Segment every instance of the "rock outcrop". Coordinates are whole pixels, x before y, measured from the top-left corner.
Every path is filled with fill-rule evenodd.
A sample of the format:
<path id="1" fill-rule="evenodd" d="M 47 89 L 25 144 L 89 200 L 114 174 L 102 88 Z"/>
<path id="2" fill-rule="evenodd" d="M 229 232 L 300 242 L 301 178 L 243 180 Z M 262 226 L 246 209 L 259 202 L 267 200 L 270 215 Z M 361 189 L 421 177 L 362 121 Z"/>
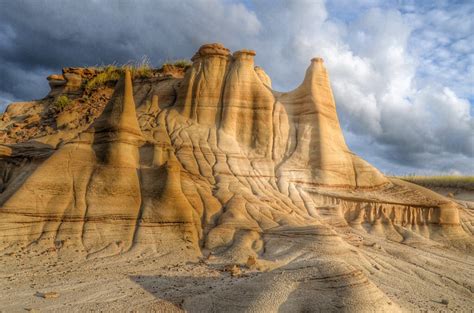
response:
<path id="1" fill-rule="evenodd" d="M 4 145 L 0 146 L 1 193 L 0 198 L 0 243 L 4 251 L 32 245 L 51 245 L 66 251 L 76 251 L 90 257 L 113 255 L 135 251 L 150 251 L 159 254 L 185 250 L 190 259 L 208 250 L 238 262 L 246 262 L 250 256 L 265 259 L 266 255 L 278 258 L 269 247 L 283 237 L 309 236 L 326 247 L 321 238 L 336 238 L 340 229 L 357 229 L 398 242 L 406 242 L 414 238 L 471 245 L 473 235 L 462 226 L 458 205 L 423 188 L 388 178 L 349 150 L 340 127 L 327 71 L 320 57 L 312 60 L 302 84 L 293 91 L 282 93 L 273 91 L 267 74 L 254 64 L 255 51 L 243 50 L 233 53 L 218 43 L 201 46 L 183 77 L 175 73 L 132 80 L 130 72 L 126 71 L 113 90 L 105 86 L 87 95 L 82 86 L 97 73 L 94 69 L 66 69 L 63 74 L 48 77 L 52 90 L 50 97 L 67 94 L 78 104 L 60 112 L 52 110 L 47 101 L 12 104 L 2 116 Z M 35 130 L 13 140 L 9 133 L 23 131 L 28 124 Z"/>

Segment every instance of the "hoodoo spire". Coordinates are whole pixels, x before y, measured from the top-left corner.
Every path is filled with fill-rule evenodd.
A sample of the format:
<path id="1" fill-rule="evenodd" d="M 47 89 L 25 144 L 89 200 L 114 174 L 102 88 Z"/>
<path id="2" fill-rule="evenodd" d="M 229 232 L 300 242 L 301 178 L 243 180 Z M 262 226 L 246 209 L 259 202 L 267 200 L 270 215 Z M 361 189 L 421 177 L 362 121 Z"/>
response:
<path id="1" fill-rule="evenodd" d="M 124 86 L 122 102 L 122 112 L 119 119 L 118 124 L 118 129 L 129 132 L 138 136 L 143 137 L 138 123 L 135 106 L 136 108 L 135 102 L 133 96 L 133 89 L 131 75 L 130 71 L 126 69 L 124 77 Z"/>
<path id="2" fill-rule="evenodd" d="M 328 270 L 313 269 L 310 275 L 317 273 L 327 276 L 349 259 L 354 242 L 350 233 L 366 236 L 384 236 L 391 241 L 406 243 L 440 239 L 444 246 L 451 237 L 458 246 L 472 247 L 472 241 L 460 241 L 470 230 L 461 226 L 468 225 L 467 214 L 459 214 L 457 204 L 448 199 L 428 193 L 425 189 L 387 177 L 350 151 L 344 140 L 327 71 L 321 58 L 312 59 L 301 85 L 291 92 L 272 91 L 270 79 L 261 68 L 255 67 L 255 51 L 246 49 L 232 53 L 220 44 L 207 44 L 202 46 L 192 59 L 194 63 L 171 77 L 163 70 L 155 69 L 150 76 L 135 80 L 134 91 L 131 72 L 126 70 L 116 85 L 109 103 L 95 100 L 113 92 L 109 84 L 75 99 L 60 114 L 79 116 L 64 128 L 56 128 L 54 133 L 29 138 L 43 142 L 62 141 L 43 157 L 43 146 L 18 144 L 8 145 L 9 151 L 0 161 L 0 184 L 0 247 L 15 247 L 16 243 L 42 251 L 78 251 L 89 257 L 136 253 L 142 256 L 155 252 L 159 258 L 175 258 L 179 262 L 213 254 L 214 264 L 225 262 L 243 264 L 254 258 L 266 260 L 256 264 L 257 269 L 285 268 L 282 260 L 298 260 L 300 246 L 304 260 L 316 266 L 328 265 Z M 18 104 L 10 109 L 11 116 L 3 116 L 1 121 L 16 119 L 0 132 L 1 136 L 11 136 L 20 121 L 28 133 L 33 130 L 28 125 L 44 125 L 50 122 L 49 114 L 27 117 L 37 123 L 24 124 L 26 112 L 35 112 L 52 102 L 47 99 L 37 104 Z M 293 311 L 306 308 L 299 306 L 295 308 L 274 307 L 271 311 Z M 83 79 L 92 79 L 101 72 L 93 69 Z M 347 254 L 332 253 L 334 247 L 346 249 Z M 103 107 L 102 113 L 94 121 L 95 114 L 87 115 L 83 112 L 98 112 Z M 328 262 L 318 262 L 321 253 L 328 256 Z M 363 311 L 374 306 L 371 299 L 368 307 L 356 307 Z M 334 272 L 335 277 L 346 277 Z"/>
<path id="3" fill-rule="evenodd" d="M 107 133 L 111 136 L 118 137 L 117 139 L 124 141 L 135 142 L 144 141 L 143 136 L 138 123 L 133 94 L 133 89 L 131 75 L 129 70 L 126 70 L 124 75 L 117 84 L 111 99 L 105 108 L 101 116 L 90 126 L 89 131 L 93 131 L 97 133 Z"/>

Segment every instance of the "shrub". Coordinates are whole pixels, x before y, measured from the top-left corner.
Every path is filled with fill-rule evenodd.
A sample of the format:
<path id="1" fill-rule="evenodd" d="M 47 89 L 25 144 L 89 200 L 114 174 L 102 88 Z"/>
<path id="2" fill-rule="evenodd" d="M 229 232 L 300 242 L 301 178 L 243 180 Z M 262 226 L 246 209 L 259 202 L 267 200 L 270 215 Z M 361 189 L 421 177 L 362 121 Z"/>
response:
<path id="1" fill-rule="evenodd" d="M 110 65 L 103 67 L 103 68 L 102 72 L 101 72 L 91 79 L 86 83 L 85 88 L 86 92 L 91 92 L 91 91 L 96 89 L 101 86 L 103 86 L 110 81 L 116 81 L 120 78 L 122 70 L 122 69 L 114 65 Z"/>
<path id="2" fill-rule="evenodd" d="M 176 67 L 186 68 L 192 66 L 192 62 L 189 60 L 183 59 L 179 59 L 181 60 L 177 60 L 171 65 L 174 65 Z"/>
<path id="3" fill-rule="evenodd" d="M 96 67 L 96 69 L 99 73 L 97 75 L 86 82 L 85 87 L 86 92 L 89 93 L 94 90 L 100 87 L 105 85 L 109 82 L 119 80 L 123 74 L 125 70 L 129 69 L 133 78 L 148 78 L 153 76 L 153 69 L 151 66 L 148 58 L 144 57 L 141 61 L 135 62 L 130 62 L 122 65 L 110 64 L 112 65 L 100 66 Z"/>
<path id="4" fill-rule="evenodd" d="M 143 57 L 141 61 L 133 63 L 129 63 L 122 66 L 122 70 L 129 69 L 133 78 L 149 78 L 153 76 L 153 70 L 147 57 Z"/>
<path id="5" fill-rule="evenodd" d="M 192 65 L 192 63 L 190 60 L 184 59 L 178 59 L 180 60 L 171 61 L 167 61 L 164 63 L 162 65 L 161 69 L 166 66 L 172 66 L 184 69 L 185 70 L 189 67 L 193 66 Z"/>
<path id="6" fill-rule="evenodd" d="M 54 103 L 54 106 L 58 109 L 62 111 L 63 110 L 70 105 L 72 101 L 66 96 L 64 95 L 62 95 L 58 97 Z"/>

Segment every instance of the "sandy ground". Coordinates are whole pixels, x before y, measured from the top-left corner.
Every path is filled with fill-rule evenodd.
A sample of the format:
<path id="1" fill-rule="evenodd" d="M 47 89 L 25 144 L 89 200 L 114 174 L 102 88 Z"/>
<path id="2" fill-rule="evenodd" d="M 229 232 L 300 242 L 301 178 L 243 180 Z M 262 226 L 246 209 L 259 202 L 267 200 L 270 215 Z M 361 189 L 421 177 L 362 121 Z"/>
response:
<path id="1" fill-rule="evenodd" d="M 228 264 L 218 258 L 203 258 L 194 262 L 180 262 L 180 255 L 153 255 L 127 254 L 122 256 L 90 260 L 77 258 L 59 257 L 56 252 L 37 249 L 26 249 L 21 252 L 0 256 L 0 312 L 82 312 L 86 311 L 119 312 L 237 312 L 305 312 L 334 311 L 358 312 L 362 311 L 449 312 L 472 312 L 474 305 L 474 256 L 470 253 L 420 238 L 414 237 L 403 244 L 389 241 L 374 234 L 346 227 L 337 231 L 344 243 L 341 247 L 321 248 L 317 244 L 308 249 L 289 244 L 294 249 L 282 247 L 280 259 L 287 260 L 261 270 L 242 268 L 242 273 L 234 277 L 225 268 Z M 57 297 L 43 298 L 40 293 L 55 292 Z M 335 268 L 344 274 L 332 274 Z M 299 240 L 299 237 L 284 240 Z"/>
<path id="2" fill-rule="evenodd" d="M 159 257 L 130 257 L 109 258 L 86 261 L 60 261 L 53 255 L 27 253 L 23 255 L 6 256 L 1 258 L 0 285 L 0 304 L 3 312 L 21 312 L 28 311 L 51 312 L 117 311 L 122 312 L 177 312 L 185 309 L 190 312 L 251 312 L 270 312 L 275 311 L 269 306 L 249 308 L 236 306 L 240 302 L 246 303 L 249 290 L 248 283 L 269 293 L 275 298 L 282 294 L 281 286 L 275 283 L 274 290 L 265 285 L 262 281 L 273 281 L 286 273 L 286 269 L 278 269 L 268 272 L 244 270 L 242 276 L 236 277 L 225 271 L 223 265 L 207 264 L 203 262 L 191 263 L 160 264 Z M 364 276 L 372 282 L 387 296 L 388 304 L 402 311 L 470 312 L 474 306 L 473 257 L 449 251 L 441 247 L 418 248 L 382 241 L 365 241 L 357 247 L 353 246 L 353 258 L 349 263 L 358 264 Z M 340 303 L 333 303 L 333 310 L 360 311 L 356 308 L 346 307 L 343 299 Z M 201 308 L 194 305 L 203 296 L 214 303 Z M 283 295 L 282 301 L 299 288 L 292 285 L 291 276 L 287 285 L 291 289 Z M 37 293 L 58 292 L 58 298 L 44 299 Z M 319 291 L 310 289 L 317 298 Z M 374 306 L 373 311 L 386 311 Z M 318 312 L 315 307 L 308 310 Z"/>

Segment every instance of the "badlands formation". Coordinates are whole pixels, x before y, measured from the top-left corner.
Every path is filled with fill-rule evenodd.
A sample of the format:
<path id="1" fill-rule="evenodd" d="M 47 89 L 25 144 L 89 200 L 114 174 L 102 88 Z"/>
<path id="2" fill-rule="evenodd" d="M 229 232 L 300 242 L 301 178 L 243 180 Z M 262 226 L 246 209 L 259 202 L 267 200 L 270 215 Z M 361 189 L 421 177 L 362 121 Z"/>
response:
<path id="1" fill-rule="evenodd" d="M 328 74 L 321 58 L 312 59 L 301 85 L 291 92 L 273 91 L 270 77 L 254 63 L 255 51 L 241 50 L 233 53 L 218 43 L 201 46 L 187 68 L 168 65 L 145 76 L 121 69 L 121 77 L 90 89 L 84 87 L 105 70 L 96 68 L 64 68 L 62 74 L 48 77 L 52 92 L 39 101 L 12 103 L 0 117 L 0 248 L 1 254 L 0 307 L 9 311 L 38 308 L 51 311 L 120 310 L 212 312 L 413 311 L 469 311 L 474 305 L 473 213 L 471 203 L 459 203 L 418 186 L 388 177 L 349 150 L 340 127 Z M 34 292 L 57 292 L 55 299 L 45 299 Z M 65 95 L 69 100 L 63 108 L 55 105 Z"/>

